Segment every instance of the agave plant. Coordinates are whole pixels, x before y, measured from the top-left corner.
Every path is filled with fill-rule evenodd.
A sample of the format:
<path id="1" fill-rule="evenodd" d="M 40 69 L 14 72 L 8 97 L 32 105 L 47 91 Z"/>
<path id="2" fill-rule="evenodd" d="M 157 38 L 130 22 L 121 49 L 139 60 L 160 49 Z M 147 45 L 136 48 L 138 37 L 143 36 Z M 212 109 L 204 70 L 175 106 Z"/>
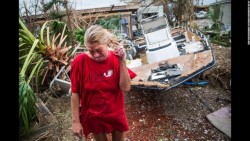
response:
<path id="1" fill-rule="evenodd" d="M 67 36 L 66 34 L 64 37 L 64 33 L 66 26 L 65 24 L 62 34 L 59 33 L 55 38 L 55 34 L 53 37 L 51 42 L 50 44 L 49 37 L 48 39 L 49 34 L 47 34 L 47 41 L 46 48 L 44 53 L 44 57 L 49 60 L 48 65 L 48 67 L 46 71 L 51 70 L 54 68 L 53 75 L 54 77 L 59 70 L 61 65 L 67 65 L 69 60 L 69 58 L 67 52 L 71 47 L 72 46 L 67 47 L 66 42 L 65 42 L 63 46 L 64 39 L 65 40 Z M 58 38 L 59 40 L 59 42 L 56 46 L 56 42 Z M 45 74 L 44 79 L 46 76 Z M 47 33 L 49 33 L 48 31 Z M 59 37 L 60 35 L 60 39 Z"/>

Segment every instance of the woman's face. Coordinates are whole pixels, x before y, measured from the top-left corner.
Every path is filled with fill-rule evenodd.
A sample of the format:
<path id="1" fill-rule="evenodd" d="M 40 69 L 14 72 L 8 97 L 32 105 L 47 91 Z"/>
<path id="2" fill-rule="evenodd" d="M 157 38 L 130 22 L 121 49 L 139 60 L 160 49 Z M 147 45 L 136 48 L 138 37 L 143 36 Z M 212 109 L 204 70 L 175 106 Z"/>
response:
<path id="1" fill-rule="evenodd" d="M 103 61 L 107 58 L 108 54 L 108 46 L 107 44 L 93 43 L 87 43 L 86 46 L 87 51 L 88 49 L 90 56 L 91 54 L 92 59 L 94 59 L 96 61 Z"/>

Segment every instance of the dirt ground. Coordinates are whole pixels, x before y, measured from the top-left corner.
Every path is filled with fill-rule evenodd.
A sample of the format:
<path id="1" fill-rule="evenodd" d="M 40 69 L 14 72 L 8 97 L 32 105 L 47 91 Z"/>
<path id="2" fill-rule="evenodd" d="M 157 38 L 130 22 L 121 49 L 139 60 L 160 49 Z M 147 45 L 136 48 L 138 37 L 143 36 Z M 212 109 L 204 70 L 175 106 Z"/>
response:
<path id="1" fill-rule="evenodd" d="M 203 86 L 185 85 L 180 85 L 167 91 L 145 90 L 133 88 L 129 93 L 125 95 L 125 104 L 127 117 L 130 130 L 125 135 L 125 141 L 189 141 L 198 140 L 208 140 L 229 141 L 232 139 L 216 128 L 207 120 L 206 116 L 214 111 L 231 104 L 231 48 L 227 48 L 212 44 L 212 48 L 215 54 L 216 64 L 213 68 L 194 78 L 193 80 L 205 81 L 209 83 Z M 53 123 L 55 125 L 42 132 L 35 134 L 29 139 L 33 141 L 39 141 L 43 140 L 50 141 L 74 141 L 79 140 L 72 134 L 71 127 L 71 116 L 70 97 L 63 95 L 58 98 L 52 97 L 50 91 L 45 91 L 45 92 L 39 95 L 39 96 L 53 115 L 53 118 L 48 120 L 41 116 L 35 126 L 40 127 Z M 87 140 L 91 141 L 94 140 L 92 135 L 90 134 Z M 110 140 L 110 133 L 108 137 Z"/>

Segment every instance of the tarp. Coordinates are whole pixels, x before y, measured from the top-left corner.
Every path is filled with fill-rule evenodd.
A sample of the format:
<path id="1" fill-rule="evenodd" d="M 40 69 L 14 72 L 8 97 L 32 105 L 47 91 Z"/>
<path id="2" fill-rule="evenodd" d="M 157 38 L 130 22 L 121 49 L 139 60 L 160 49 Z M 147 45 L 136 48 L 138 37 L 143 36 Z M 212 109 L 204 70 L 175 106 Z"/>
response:
<path id="1" fill-rule="evenodd" d="M 227 135 L 231 138 L 231 105 L 224 107 L 210 114 L 209 114 L 206 116 L 209 121 L 218 129 Z"/>

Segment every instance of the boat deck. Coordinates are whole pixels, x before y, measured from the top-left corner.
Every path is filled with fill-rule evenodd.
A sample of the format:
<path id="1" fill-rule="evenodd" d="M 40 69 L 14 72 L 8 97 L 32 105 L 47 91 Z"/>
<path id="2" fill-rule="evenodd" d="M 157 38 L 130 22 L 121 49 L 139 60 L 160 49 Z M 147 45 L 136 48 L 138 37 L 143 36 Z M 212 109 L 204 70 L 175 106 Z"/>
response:
<path id="1" fill-rule="evenodd" d="M 182 74 L 174 79 L 176 79 L 176 80 L 182 77 L 186 77 L 194 72 L 198 71 L 203 68 L 209 64 L 213 62 L 213 57 L 212 52 L 211 50 L 207 50 L 205 51 L 196 53 L 192 53 L 173 58 L 168 59 L 157 62 L 150 64 L 145 64 L 142 66 L 131 68 L 137 75 L 132 81 L 132 86 L 140 85 L 141 86 L 154 86 L 162 88 L 167 88 L 171 86 L 171 85 L 166 83 L 162 84 L 161 82 L 154 81 L 148 81 L 148 79 L 151 74 L 151 69 L 155 69 L 159 67 L 158 64 L 162 62 L 167 62 L 170 64 L 179 64 L 183 67 Z"/>

